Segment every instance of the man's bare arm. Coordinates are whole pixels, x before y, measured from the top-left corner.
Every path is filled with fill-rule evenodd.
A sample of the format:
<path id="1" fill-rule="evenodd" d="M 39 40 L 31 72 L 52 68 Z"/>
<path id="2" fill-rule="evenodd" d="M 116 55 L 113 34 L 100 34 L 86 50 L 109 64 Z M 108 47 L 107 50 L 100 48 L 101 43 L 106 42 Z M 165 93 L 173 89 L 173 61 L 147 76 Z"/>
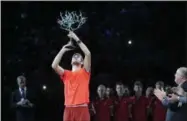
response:
<path id="1" fill-rule="evenodd" d="M 88 73 L 89 71 L 90 73 L 91 67 L 91 54 L 89 50 L 83 42 L 77 37 L 75 33 L 71 32 L 70 32 L 68 36 L 71 38 L 73 38 L 77 43 L 85 55 L 84 62 L 84 67 Z"/>
<path id="2" fill-rule="evenodd" d="M 81 42 L 79 43 L 78 44 L 83 52 L 84 52 L 85 56 L 84 61 L 84 67 L 88 73 L 89 71 L 90 73 L 91 65 L 91 53 L 90 52 L 84 43 L 79 40 Z"/>
<path id="3" fill-rule="evenodd" d="M 62 75 L 63 75 L 64 71 L 64 70 L 59 64 L 61 60 L 62 57 L 66 51 L 70 50 L 72 50 L 66 47 L 71 46 L 72 43 L 70 41 L 69 43 L 62 47 L 62 48 L 56 56 L 52 63 L 52 65 L 51 65 L 54 70 L 55 70 L 57 74 Z"/>

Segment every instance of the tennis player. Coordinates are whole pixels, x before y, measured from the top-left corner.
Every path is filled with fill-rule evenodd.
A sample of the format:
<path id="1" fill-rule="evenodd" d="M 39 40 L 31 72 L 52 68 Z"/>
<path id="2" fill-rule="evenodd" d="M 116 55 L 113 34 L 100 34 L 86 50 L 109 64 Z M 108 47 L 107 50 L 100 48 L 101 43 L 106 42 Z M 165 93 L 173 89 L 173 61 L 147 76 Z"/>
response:
<path id="1" fill-rule="evenodd" d="M 60 66 L 59 64 L 64 53 L 70 50 L 72 50 L 71 46 L 73 46 L 71 41 L 67 44 L 62 47 L 62 48 L 56 56 L 52 64 L 52 67 L 60 77 L 64 84 L 65 105 L 65 107 L 63 121 L 90 121 L 90 116 L 88 107 L 89 99 L 89 82 L 90 78 L 91 60 L 91 54 L 89 50 L 83 42 L 79 39 L 75 33 L 71 31 L 70 33 L 69 31 L 68 37 L 72 38 L 76 42 L 83 52 L 85 56 L 84 59 L 80 53 L 75 53 L 72 58 L 71 63 L 72 66 L 72 70 L 67 70 Z"/>

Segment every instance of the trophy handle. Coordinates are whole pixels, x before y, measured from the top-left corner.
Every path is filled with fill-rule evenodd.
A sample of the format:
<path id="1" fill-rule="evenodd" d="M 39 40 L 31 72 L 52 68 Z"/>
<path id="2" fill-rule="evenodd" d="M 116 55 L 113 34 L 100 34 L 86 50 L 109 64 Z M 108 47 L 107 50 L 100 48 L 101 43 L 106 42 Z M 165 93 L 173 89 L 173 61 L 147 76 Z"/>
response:
<path id="1" fill-rule="evenodd" d="M 71 45 L 74 46 L 72 38 L 70 38 Z"/>
<path id="2" fill-rule="evenodd" d="M 76 44 L 75 41 L 72 40 L 74 39 L 70 38 L 70 41 L 73 49 L 74 48 L 75 49 L 76 48 Z M 70 27 L 68 30 L 68 32 L 73 31 Z"/>

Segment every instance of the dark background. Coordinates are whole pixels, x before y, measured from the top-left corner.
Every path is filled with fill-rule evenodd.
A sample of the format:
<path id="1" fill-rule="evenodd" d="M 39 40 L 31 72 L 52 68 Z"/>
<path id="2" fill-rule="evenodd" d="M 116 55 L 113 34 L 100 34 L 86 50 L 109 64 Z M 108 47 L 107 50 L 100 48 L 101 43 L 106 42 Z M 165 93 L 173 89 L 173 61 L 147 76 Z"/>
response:
<path id="1" fill-rule="evenodd" d="M 90 87 L 91 93 L 91 98 L 95 97 L 95 91 L 98 84 L 103 84 L 112 86 L 118 81 L 122 81 L 132 87 L 134 80 L 140 80 L 144 83 L 144 87 L 154 85 L 157 80 L 162 80 L 167 84 L 173 85 L 174 75 L 177 68 L 181 66 L 186 66 L 187 58 L 186 48 L 187 48 L 185 33 L 186 34 L 186 6 L 184 2 L 2 2 L 1 22 L 2 34 L 2 102 L 2 121 L 14 120 L 14 110 L 9 108 L 9 98 L 12 91 L 17 88 L 16 81 L 16 77 L 22 74 L 26 76 L 29 87 L 35 90 L 37 99 L 37 107 L 36 112 L 38 120 L 62 120 L 64 96 L 63 95 L 63 85 L 60 81 L 60 79 L 51 68 L 52 61 L 62 46 L 68 42 L 67 32 L 60 29 L 57 20 L 60 12 L 69 11 L 80 11 L 84 12 L 84 16 L 88 17 L 87 21 L 76 33 L 88 47 L 92 54 L 92 75 Z M 70 60 L 74 51 L 64 55 L 61 65 L 65 68 L 71 69 Z M 47 90 L 42 90 L 42 84 L 47 85 Z M 128 45 L 128 40 L 132 40 L 132 45 Z M 81 50 L 76 50 L 77 53 Z"/>

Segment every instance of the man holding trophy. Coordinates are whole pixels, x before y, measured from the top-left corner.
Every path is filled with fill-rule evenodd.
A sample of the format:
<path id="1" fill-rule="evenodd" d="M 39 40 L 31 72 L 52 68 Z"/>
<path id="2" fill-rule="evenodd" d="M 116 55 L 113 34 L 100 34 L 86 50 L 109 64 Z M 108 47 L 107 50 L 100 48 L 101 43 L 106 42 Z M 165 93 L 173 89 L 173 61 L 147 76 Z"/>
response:
<path id="1" fill-rule="evenodd" d="M 85 18 L 84 18 L 81 13 L 78 17 L 75 12 L 71 12 L 71 13 L 66 12 L 65 17 L 64 15 L 63 17 L 61 13 L 61 20 L 57 21 L 61 26 L 62 29 L 69 31 L 68 38 L 69 36 L 70 40 L 66 46 L 65 44 L 56 56 L 52 64 L 52 67 L 60 77 L 64 84 L 65 105 L 64 116 L 64 120 L 62 121 L 90 121 L 89 108 L 88 110 L 89 96 L 89 82 L 90 78 L 91 60 L 91 56 L 90 52 L 83 42 L 81 41 L 73 31 L 77 29 L 85 22 Z M 75 53 L 72 58 L 71 62 L 72 68 L 72 70 L 67 70 L 60 66 L 59 64 L 64 53 L 68 51 L 73 49 L 75 47 L 73 44 L 71 39 L 73 39 L 77 44 L 83 52 L 85 56 L 83 60 L 83 58 L 80 53 Z M 75 29 L 71 27 L 75 24 L 79 24 L 78 25 Z"/>

